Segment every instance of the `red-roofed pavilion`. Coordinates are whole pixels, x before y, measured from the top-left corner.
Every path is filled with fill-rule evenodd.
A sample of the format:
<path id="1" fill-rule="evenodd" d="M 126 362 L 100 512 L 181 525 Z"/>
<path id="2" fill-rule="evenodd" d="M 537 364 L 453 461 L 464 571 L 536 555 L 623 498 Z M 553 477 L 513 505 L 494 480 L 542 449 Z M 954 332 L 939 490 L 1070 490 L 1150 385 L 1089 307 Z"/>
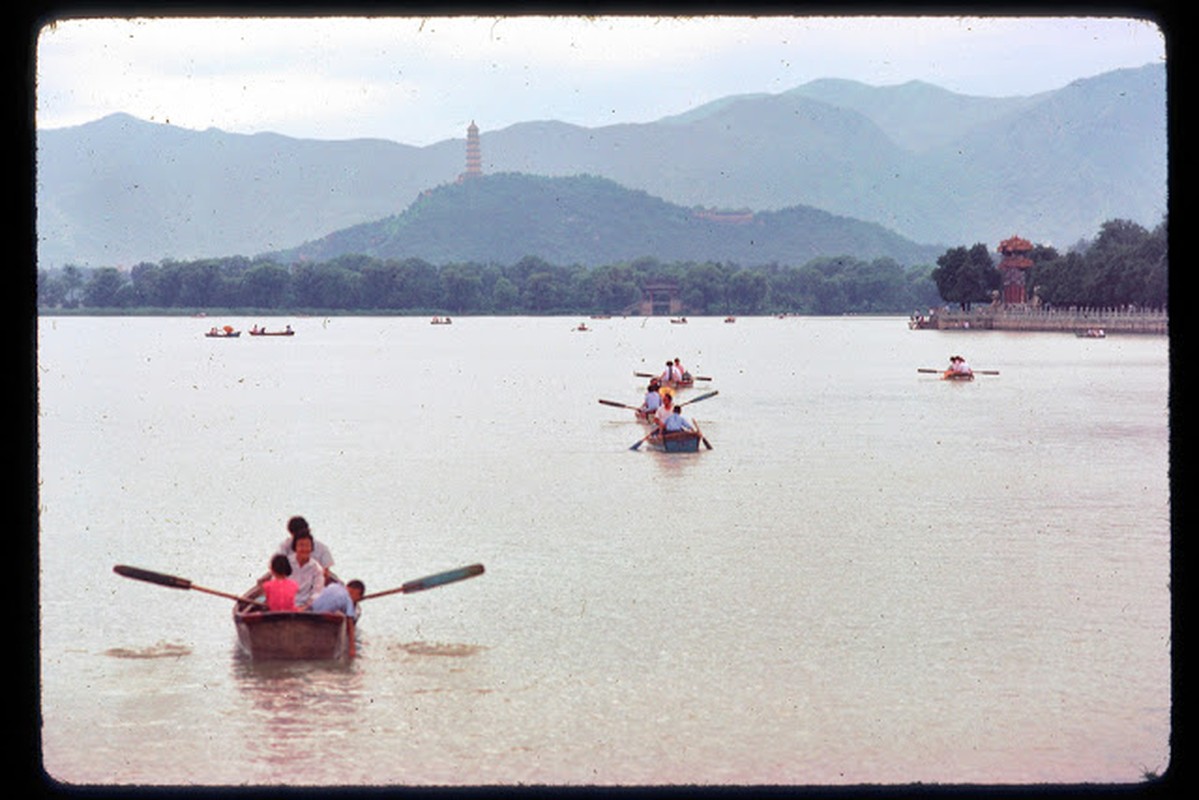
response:
<path id="1" fill-rule="evenodd" d="M 1026 286 L 1026 271 L 1034 266 L 1034 262 L 1026 255 L 1034 249 L 1032 243 L 1018 236 L 1013 236 L 999 243 L 998 251 L 1003 257 L 998 266 L 1002 281 L 1002 296 L 1004 304 L 1023 304 L 1027 301 Z"/>

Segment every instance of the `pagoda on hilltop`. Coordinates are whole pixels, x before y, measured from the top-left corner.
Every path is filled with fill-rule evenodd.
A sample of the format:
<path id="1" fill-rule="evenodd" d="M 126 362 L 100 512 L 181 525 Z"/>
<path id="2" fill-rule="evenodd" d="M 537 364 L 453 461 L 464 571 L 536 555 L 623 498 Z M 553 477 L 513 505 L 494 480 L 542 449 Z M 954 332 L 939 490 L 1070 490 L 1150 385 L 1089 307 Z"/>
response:
<path id="1" fill-rule="evenodd" d="M 466 155 L 466 170 L 458 176 L 458 183 L 466 180 L 481 177 L 482 173 L 482 163 L 479 130 L 473 119 L 467 130 Z"/>
<path id="2" fill-rule="evenodd" d="M 1026 255 L 1034 249 L 1033 243 L 1018 236 L 1013 236 L 999 243 L 998 251 L 1003 257 L 998 266 L 1002 283 L 1002 300 L 1004 304 L 1023 304 L 1027 302 L 1026 283 L 1026 273 L 1035 263 Z"/>

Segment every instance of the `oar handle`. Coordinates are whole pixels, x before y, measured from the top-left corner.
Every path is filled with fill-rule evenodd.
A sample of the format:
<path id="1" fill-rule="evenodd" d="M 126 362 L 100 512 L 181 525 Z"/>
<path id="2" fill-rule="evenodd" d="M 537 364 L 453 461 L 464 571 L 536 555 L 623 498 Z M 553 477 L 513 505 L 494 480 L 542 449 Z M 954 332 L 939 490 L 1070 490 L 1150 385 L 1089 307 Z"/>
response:
<path id="1" fill-rule="evenodd" d="M 410 581 L 397 588 L 365 595 L 360 599 L 365 600 L 400 593 L 411 593 L 425 590 L 474 577 L 484 573 L 485 569 L 481 563 L 471 565 L 443 572 Z"/>

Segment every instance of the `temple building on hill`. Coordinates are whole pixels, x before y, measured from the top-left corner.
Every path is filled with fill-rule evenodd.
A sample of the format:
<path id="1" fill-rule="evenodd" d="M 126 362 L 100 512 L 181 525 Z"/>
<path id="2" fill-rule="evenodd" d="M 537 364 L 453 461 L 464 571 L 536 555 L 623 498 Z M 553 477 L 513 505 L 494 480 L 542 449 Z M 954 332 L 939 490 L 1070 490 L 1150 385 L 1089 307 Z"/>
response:
<path id="1" fill-rule="evenodd" d="M 481 177 L 482 173 L 482 166 L 481 149 L 478 128 L 473 119 L 467 130 L 466 155 L 466 170 L 458 176 L 458 183 L 466 180 Z"/>
<path id="2" fill-rule="evenodd" d="M 1033 246 L 1029 241 L 1013 235 L 999 244 L 998 251 L 1003 257 L 998 266 L 1002 283 L 1002 303 L 1007 304 L 1023 304 L 1027 302 L 1026 279 L 1027 270 L 1034 266 L 1034 262 L 1026 255 L 1033 250 Z"/>

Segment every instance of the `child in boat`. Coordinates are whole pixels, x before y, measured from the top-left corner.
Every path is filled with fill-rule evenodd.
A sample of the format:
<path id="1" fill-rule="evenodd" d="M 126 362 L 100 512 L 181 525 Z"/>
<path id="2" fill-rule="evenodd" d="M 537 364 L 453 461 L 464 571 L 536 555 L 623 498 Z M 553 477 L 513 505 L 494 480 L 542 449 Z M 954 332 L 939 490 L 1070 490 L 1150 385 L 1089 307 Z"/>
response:
<path id="1" fill-rule="evenodd" d="M 288 556 L 277 554 L 272 557 L 270 564 L 270 579 L 263 582 L 262 587 L 270 611 L 292 611 L 296 610 L 295 602 L 298 586 L 290 577 L 292 570 Z"/>

